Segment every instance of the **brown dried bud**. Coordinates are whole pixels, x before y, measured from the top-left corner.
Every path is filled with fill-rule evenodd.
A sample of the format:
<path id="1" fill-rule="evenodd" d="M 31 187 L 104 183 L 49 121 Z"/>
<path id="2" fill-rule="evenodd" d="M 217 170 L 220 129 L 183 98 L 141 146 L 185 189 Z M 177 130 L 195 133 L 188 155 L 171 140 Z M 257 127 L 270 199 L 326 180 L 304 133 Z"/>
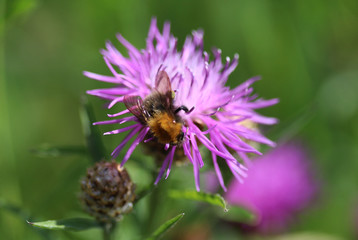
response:
<path id="1" fill-rule="evenodd" d="M 87 212 L 96 218 L 98 221 L 105 222 L 119 221 L 122 217 L 122 215 L 132 211 L 133 202 L 135 199 L 135 186 L 132 182 L 126 170 L 114 161 L 110 162 L 101 161 L 103 162 L 96 163 L 94 167 L 87 170 L 87 176 L 81 180 L 81 189 L 82 191 L 80 197 Z"/>

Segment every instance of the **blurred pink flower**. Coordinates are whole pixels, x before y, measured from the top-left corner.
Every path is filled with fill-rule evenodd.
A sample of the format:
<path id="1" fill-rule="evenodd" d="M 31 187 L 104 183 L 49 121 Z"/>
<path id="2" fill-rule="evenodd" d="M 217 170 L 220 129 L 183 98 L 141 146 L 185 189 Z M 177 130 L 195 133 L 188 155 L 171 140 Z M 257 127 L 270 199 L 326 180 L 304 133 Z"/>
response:
<path id="1" fill-rule="evenodd" d="M 234 179 L 231 183 L 225 196 L 229 204 L 244 206 L 256 213 L 259 218 L 254 226 L 244 226 L 248 229 L 263 233 L 272 233 L 279 232 L 285 229 L 297 213 L 309 204 L 316 192 L 317 186 L 316 182 L 313 178 L 310 166 L 310 161 L 303 147 L 299 144 L 289 143 L 280 146 L 263 156 L 255 160 L 243 185 Z"/>

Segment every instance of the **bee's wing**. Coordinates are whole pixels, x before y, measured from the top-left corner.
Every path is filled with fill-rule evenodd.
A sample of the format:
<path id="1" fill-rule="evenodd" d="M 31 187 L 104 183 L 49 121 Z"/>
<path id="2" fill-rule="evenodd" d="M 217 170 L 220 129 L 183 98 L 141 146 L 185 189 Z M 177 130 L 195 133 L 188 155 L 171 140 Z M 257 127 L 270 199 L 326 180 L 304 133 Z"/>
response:
<path id="1" fill-rule="evenodd" d="M 141 121 L 144 122 L 145 122 L 147 117 L 143 109 L 143 100 L 138 96 L 124 96 L 123 102 L 128 110 Z"/>
<path id="2" fill-rule="evenodd" d="M 166 71 L 162 70 L 157 73 L 155 81 L 155 87 L 158 92 L 162 94 L 168 94 L 169 91 L 170 95 L 172 91 L 171 84 L 168 74 L 167 75 Z"/>

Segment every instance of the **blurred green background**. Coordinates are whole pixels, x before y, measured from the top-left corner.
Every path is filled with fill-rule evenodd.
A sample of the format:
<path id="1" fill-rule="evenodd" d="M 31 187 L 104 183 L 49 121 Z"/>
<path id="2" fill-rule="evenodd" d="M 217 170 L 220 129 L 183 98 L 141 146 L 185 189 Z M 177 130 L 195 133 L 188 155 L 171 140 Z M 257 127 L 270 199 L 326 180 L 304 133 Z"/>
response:
<path id="1" fill-rule="evenodd" d="M 78 183 L 90 163 L 84 156 L 70 156 L 58 158 L 42 158 L 33 154 L 30 150 L 46 143 L 59 146 L 81 146 L 85 144 L 79 115 L 80 101 L 86 90 L 111 86 L 84 77 L 81 72 L 85 70 L 103 74 L 110 74 L 99 52 L 107 40 L 113 41 L 120 50 L 125 50 L 116 42 L 115 35 L 118 31 L 138 48 L 143 48 L 151 17 L 156 15 L 160 29 L 165 20 L 171 21 L 172 32 L 179 40 L 178 47 L 193 29 L 202 28 L 205 32 L 204 41 L 207 52 L 214 46 L 221 48 L 224 56 L 233 56 L 237 51 L 240 55 L 239 66 L 229 79 L 229 85 L 234 86 L 252 76 L 261 75 L 263 80 L 255 84 L 255 92 L 265 98 L 280 98 L 280 104 L 259 112 L 280 118 L 280 124 L 266 130 L 268 136 L 276 141 L 298 137 L 308 145 L 314 158 L 317 177 L 321 183 L 321 192 L 316 204 L 303 214 L 293 231 L 310 231 L 327 233 L 347 239 L 354 239 L 353 213 L 358 204 L 358 16 L 358 0 L 332 1 L 237 0 L 163 1 L 135 1 L 106 0 L 100 1 L 0 0 L 0 194 L 1 201 L 19 206 L 28 214 L 38 220 L 57 219 L 81 215 L 81 209 L 77 201 Z M 0 208 L 0 239 L 40 239 L 48 237 L 46 232 L 39 232 L 26 225 L 22 217 Z M 58 233 L 56 239 L 87 239 L 99 237 L 98 229 L 78 234 Z M 88 97 L 94 106 L 97 120 L 104 120 L 108 111 L 102 109 L 102 102 L 94 97 Z M 108 152 L 119 142 L 116 136 L 104 137 Z M 195 187 L 191 181 L 189 186 Z"/>

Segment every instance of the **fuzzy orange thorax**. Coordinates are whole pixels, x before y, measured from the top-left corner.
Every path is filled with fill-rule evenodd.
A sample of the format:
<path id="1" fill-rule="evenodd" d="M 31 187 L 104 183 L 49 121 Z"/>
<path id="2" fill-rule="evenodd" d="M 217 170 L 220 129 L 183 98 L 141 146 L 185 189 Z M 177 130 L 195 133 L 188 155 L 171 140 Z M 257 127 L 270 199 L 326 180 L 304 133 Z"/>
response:
<path id="1" fill-rule="evenodd" d="M 182 125 L 180 122 L 176 122 L 175 118 L 169 114 L 165 112 L 157 114 L 155 116 L 148 121 L 148 125 L 153 134 L 158 140 L 158 142 L 159 142 L 163 144 L 169 143 L 176 144 L 178 143 L 177 137 L 181 132 Z"/>

